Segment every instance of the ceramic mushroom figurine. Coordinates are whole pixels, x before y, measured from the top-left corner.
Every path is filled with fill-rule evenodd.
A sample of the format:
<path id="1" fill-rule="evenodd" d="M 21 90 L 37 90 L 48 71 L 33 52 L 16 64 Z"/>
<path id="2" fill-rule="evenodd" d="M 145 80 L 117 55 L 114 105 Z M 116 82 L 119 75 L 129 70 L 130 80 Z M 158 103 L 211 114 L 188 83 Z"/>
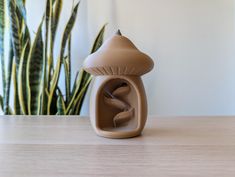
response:
<path id="1" fill-rule="evenodd" d="M 121 35 L 119 30 L 115 35 L 106 41 L 99 50 L 87 57 L 84 63 L 84 69 L 89 73 L 96 76 L 93 81 L 93 86 L 90 101 L 90 117 L 92 125 L 97 134 L 104 137 L 113 138 L 128 138 L 140 135 L 145 125 L 147 117 L 147 102 L 144 87 L 141 78 L 142 75 L 148 72 L 153 68 L 154 64 L 151 58 L 138 50 L 132 42 L 127 38 Z"/>

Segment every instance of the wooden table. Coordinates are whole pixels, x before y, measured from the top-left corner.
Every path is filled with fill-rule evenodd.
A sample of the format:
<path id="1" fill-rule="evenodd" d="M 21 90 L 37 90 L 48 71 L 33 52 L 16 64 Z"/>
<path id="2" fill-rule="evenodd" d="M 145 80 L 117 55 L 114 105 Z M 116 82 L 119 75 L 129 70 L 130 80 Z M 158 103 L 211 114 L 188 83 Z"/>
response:
<path id="1" fill-rule="evenodd" d="M 150 117 L 142 136 L 136 138 L 119 140 L 101 138 L 95 135 L 87 118 L 81 117 L 29 117 L 25 118 L 21 117 L 2 117 L 0 119 L 0 177 L 78 177 L 82 176 L 93 177 L 128 177 L 191 177 L 235 177 L 235 117 Z"/>

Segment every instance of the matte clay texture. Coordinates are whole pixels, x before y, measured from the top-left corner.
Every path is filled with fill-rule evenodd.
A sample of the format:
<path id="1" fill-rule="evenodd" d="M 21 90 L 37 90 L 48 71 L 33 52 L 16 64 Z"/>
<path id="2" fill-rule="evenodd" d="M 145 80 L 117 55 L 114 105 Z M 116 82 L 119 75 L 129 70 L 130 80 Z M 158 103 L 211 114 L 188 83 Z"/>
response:
<path id="1" fill-rule="evenodd" d="M 90 103 L 90 117 L 93 128 L 98 135 L 110 138 L 128 138 L 140 135 L 145 125 L 147 117 L 147 102 L 144 87 L 141 78 L 142 75 L 152 70 L 154 64 L 151 58 L 138 50 L 132 42 L 127 38 L 123 36 L 118 32 L 104 43 L 98 51 L 88 56 L 84 63 L 84 68 L 87 72 L 96 76 L 93 81 L 93 85 Z"/>

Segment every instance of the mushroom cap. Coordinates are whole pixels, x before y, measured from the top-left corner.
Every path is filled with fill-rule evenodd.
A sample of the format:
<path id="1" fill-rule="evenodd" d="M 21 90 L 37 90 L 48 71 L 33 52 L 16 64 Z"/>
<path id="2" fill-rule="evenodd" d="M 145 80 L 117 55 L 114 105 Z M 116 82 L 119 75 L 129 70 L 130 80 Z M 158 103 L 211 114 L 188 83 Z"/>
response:
<path id="1" fill-rule="evenodd" d="M 93 75 L 131 75 L 140 76 L 148 72 L 153 68 L 154 64 L 152 59 L 147 55 L 139 51 L 133 43 L 127 38 L 121 35 L 119 30 L 115 35 L 110 38 L 94 53 L 90 55 L 85 59 L 83 67 L 84 67 L 84 70 Z"/>

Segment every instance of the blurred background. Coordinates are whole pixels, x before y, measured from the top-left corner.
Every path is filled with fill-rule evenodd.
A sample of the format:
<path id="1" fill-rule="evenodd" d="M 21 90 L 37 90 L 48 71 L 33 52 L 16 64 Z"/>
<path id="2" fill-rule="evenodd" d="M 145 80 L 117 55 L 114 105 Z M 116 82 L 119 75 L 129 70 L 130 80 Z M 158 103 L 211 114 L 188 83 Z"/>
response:
<path id="1" fill-rule="evenodd" d="M 151 56 L 155 63 L 153 71 L 143 76 L 145 86 L 148 99 L 149 115 L 173 116 L 186 115 L 235 115 L 235 0 L 136 0 L 81 0 L 77 20 L 72 35 L 72 72 L 72 80 L 75 76 L 75 73 L 81 66 L 84 59 L 90 52 L 92 44 L 100 28 L 106 23 L 108 23 L 107 29 L 105 35 L 105 39 L 111 36 L 117 29 L 121 30 L 122 34 L 132 40 L 139 49 Z M 45 8 L 45 0 L 27 0 L 26 6 L 27 10 L 27 21 L 33 35 L 37 29 Z M 73 0 L 65 0 L 63 6 L 61 20 L 59 25 L 64 26 L 68 19 L 72 8 Z M 61 36 L 63 32 L 63 28 L 58 27 L 58 35 L 56 39 L 55 52 L 57 54 L 59 50 Z M 82 109 L 82 115 L 88 115 L 89 99 L 89 91 Z M 64 82 L 61 78 L 60 82 L 61 88 L 64 89 Z"/>

